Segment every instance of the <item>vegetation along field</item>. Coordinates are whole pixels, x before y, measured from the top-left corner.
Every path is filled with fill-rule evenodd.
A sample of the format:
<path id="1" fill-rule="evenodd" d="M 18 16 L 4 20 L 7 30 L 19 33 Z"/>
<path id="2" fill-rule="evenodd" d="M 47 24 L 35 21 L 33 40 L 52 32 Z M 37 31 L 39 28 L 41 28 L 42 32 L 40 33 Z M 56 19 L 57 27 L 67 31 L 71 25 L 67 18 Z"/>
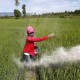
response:
<path id="1" fill-rule="evenodd" d="M 52 38 L 46 41 L 38 43 L 36 44 L 38 45 L 40 49 L 40 51 L 39 55 L 35 58 L 38 59 L 45 53 L 46 55 L 50 55 L 52 50 L 53 51 L 56 50 L 54 49 L 62 46 L 67 49 L 68 49 L 74 46 L 80 45 L 80 18 L 76 17 L 71 17 L 73 18 L 29 18 L 21 19 L 15 20 L 17 19 L 0 19 L 0 80 L 80 80 L 80 62 L 74 63 L 66 63 L 65 66 L 59 67 L 60 66 L 56 67 L 56 66 L 54 67 L 50 66 L 46 68 L 44 67 L 40 67 L 35 69 L 35 75 L 34 75 L 27 70 L 21 71 L 20 70 L 13 61 L 13 55 L 17 57 L 17 58 L 21 57 L 21 53 L 24 45 L 25 44 L 26 30 L 26 26 L 28 25 L 32 25 L 34 27 L 35 31 L 35 36 L 38 37 L 44 36 L 49 34 L 51 33 L 55 33 L 55 38 Z M 46 53 L 44 52 L 49 51 Z"/>

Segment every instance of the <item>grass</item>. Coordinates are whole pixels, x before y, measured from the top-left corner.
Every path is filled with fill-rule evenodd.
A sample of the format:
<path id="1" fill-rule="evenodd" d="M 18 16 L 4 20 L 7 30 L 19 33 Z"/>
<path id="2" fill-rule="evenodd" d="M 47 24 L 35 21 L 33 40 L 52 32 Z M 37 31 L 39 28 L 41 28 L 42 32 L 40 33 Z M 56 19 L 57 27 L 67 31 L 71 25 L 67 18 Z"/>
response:
<path id="1" fill-rule="evenodd" d="M 40 57 L 47 49 L 48 53 L 46 54 L 50 54 L 50 51 L 54 50 L 55 48 L 60 47 L 62 46 L 66 48 L 71 48 L 69 47 L 75 46 L 80 44 L 80 18 L 33 18 L 29 19 L 25 18 L 27 19 L 18 19 L 20 20 L 12 19 L 0 19 L 0 51 L 0 80 L 25 80 L 24 78 L 26 74 L 26 71 L 24 71 L 23 75 L 19 75 L 19 70 L 13 61 L 13 59 L 12 55 L 16 55 L 14 56 L 19 57 L 21 56 L 21 53 L 25 43 L 25 34 L 26 34 L 25 30 L 27 25 L 32 25 L 34 27 L 35 31 L 35 36 L 38 37 L 44 36 L 54 32 L 55 34 L 55 38 L 50 39 L 46 41 L 39 43 L 36 44 L 40 47 L 40 53 L 37 58 L 41 58 Z M 74 63 L 67 63 L 65 67 L 55 68 L 51 67 L 45 68 L 43 67 L 38 69 L 40 70 L 36 71 L 34 71 L 38 74 L 36 75 L 42 79 L 40 80 L 80 80 L 80 63 L 72 64 Z M 30 80 L 35 80 L 31 78 L 30 78 Z"/>

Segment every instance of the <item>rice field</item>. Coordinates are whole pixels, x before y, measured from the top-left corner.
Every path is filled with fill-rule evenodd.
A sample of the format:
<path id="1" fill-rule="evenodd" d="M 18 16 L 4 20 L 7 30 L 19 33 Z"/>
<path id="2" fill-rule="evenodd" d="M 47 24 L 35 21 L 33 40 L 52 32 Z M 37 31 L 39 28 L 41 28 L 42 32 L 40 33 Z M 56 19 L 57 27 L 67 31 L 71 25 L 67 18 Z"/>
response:
<path id="1" fill-rule="evenodd" d="M 80 62 L 74 63 L 69 63 L 65 64 L 65 66 L 60 67 L 54 66 L 56 67 L 51 66 L 46 68 L 44 67 L 36 67 L 35 71 L 35 75 L 34 76 L 31 74 L 26 70 L 20 72 L 20 70 L 13 61 L 13 55 L 17 57 L 17 58 L 21 57 L 23 46 L 24 48 L 26 33 L 26 26 L 28 25 L 32 25 L 35 30 L 35 37 L 39 37 L 47 35 L 51 33 L 55 33 L 55 38 L 48 39 L 48 40 L 43 42 L 37 43 L 37 45 L 40 49 L 40 53 L 39 54 L 36 58 L 36 59 L 40 59 L 41 56 L 45 53 L 46 55 L 50 55 L 51 53 L 51 51 L 56 50 L 54 49 L 62 46 L 68 49 L 71 47 L 75 46 L 80 45 L 80 18 L 76 18 L 72 17 L 74 18 L 30 18 L 15 20 L 17 19 L 0 19 L 0 80 L 80 80 Z M 47 53 L 44 52 L 48 51 L 47 52 Z"/>

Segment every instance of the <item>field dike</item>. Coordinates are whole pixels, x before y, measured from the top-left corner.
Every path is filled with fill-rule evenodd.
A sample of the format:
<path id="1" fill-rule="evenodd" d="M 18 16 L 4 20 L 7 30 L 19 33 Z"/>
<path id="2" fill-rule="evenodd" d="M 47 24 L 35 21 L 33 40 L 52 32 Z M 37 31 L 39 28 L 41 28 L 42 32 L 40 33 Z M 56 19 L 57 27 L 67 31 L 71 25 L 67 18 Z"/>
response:
<path id="1" fill-rule="evenodd" d="M 24 67 L 32 69 L 30 68 L 33 68 L 41 66 L 47 67 L 51 65 L 55 65 L 53 67 L 56 65 L 59 65 L 57 66 L 62 65 L 67 62 L 74 62 L 72 63 L 79 61 L 80 59 L 80 45 L 73 47 L 69 49 L 66 49 L 63 47 L 56 48 L 54 52 L 53 50 L 51 55 L 45 55 L 45 52 L 44 55 L 43 54 L 40 60 L 36 60 L 35 62 L 33 61 L 28 63 L 24 62 L 20 62 L 20 58 L 15 58 L 17 57 L 13 56 L 14 59 L 13 59 L 16 64 L 19 68 L 24 68 Z"/>

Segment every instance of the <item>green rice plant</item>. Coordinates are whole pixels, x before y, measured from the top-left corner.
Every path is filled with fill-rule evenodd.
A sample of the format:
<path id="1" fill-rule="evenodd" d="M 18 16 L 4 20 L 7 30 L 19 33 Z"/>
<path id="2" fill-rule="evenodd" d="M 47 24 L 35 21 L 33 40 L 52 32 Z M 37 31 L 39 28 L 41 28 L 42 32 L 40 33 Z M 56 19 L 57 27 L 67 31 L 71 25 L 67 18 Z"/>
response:
<path id="1" fill-rule="evenodd" d="M 21 19 L 17 20 L 13 19 L 0 19 L 0 51 L 0 80 L 25 80 L 25 76 L 28 71 L 26 70 L 22 73 L 20 75 L 20 71 L 19 69 L 13 61 L 14 60 L 13 55 L 17 57 L 21 57 L 23 46 L 24 48 L 26 33 L 26 26 L 28 25 L 32 25 L 34 27 L 35 31 L 35 36 L 38 37 L 44 36 L 49 34 L 51 33 L 55 33 L 55 38 L 53 38 L 43 42 L 37 43 L 37 45 L 40 49 L 40 51 L 39 55 L 35 58 L 39 59 L 43 54 L 48 55 L 50 55 L 53 50 L 54 52 L 54 49 L 62 46 L 66 48 L 69 48 L 80 44 L 80 18 L 28 18 L 26 19 Z M 52 66 L 45 68 L 46 67 L 41 67 L 40 66 L 39 71 L 37 67 L 38 73 L 35 69 L 36 74 L 35 77 L 37 76 L 41 78 L 41 80 L 80 80 L 80 63 L 66 63 L 66 65 L 64 66 Z M 47 54 L 46 52 L 47 50 Z"/>

